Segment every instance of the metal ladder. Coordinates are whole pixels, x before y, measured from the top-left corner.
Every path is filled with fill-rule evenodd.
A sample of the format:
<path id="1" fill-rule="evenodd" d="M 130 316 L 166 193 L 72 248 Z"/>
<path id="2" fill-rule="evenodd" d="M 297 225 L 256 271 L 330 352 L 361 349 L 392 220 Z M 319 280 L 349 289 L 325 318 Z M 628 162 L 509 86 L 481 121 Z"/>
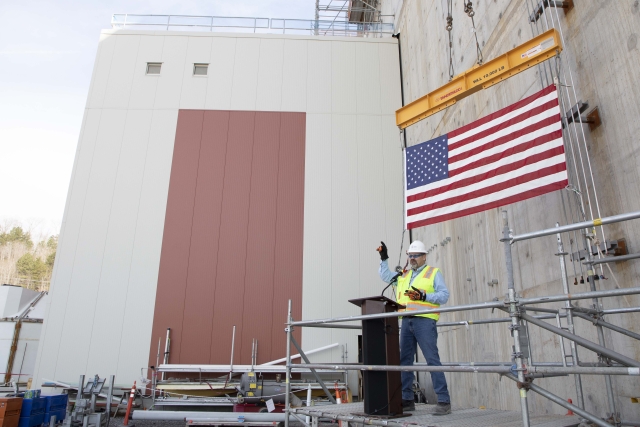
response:
<path id="1" fill-rule="evenodd" d="M 572 353 L 566 354 L 565 346 L 564 341 L 564 337 L 559 336 L 560 342 L 560 349 L 562 357 L 561 358 L 564 367 L 568 366 L 567 365 L 567 359 L 570 359 L 571 364 L 576 367 L 576 364 Z M 568 327 L 563 327 L 559 313 L 557 313 L 556 316 L 557 327 L 572 333 Z"/>

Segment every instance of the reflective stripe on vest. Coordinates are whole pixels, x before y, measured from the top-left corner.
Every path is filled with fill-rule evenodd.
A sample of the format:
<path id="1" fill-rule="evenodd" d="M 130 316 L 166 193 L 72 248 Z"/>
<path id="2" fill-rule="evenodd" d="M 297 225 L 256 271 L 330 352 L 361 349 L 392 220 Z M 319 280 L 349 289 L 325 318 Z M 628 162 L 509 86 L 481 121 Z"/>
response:
<path id="1" fill-rule="evenodd" d="M 424 291 L 428 294 L 435 293 L 434 282 L 438 269 L 430 266 L 426 266 L 419 276 L 415 278 L 412 284 L 410 285 L 411 278 L 413 274 L 413 270 L 409 270 L 398 279 L 397 296 L 397 302 L 407 307 L 398 311 L 409 311 L 439 308 L 440 304 L 436 304 L 426 301 L 412 301 L 408 296 L 404 295 L 404 291 L 411 289 L 411 286 Z M 430 318 L 439 321 L 439 313 L 432 313 L 430 314 L 422 314 L 417 316 Z"/>

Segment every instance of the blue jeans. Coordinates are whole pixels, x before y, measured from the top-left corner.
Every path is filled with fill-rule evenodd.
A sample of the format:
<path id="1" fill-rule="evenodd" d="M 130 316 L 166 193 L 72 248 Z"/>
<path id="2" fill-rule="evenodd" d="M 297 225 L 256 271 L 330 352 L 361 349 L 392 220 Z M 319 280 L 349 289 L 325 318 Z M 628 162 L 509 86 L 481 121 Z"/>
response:
<path id="1" fill-rule="evenodd" d="M 437 336 L 436 321 L 432 319 L 423 317 L 405 317 L 402 319 L 400 339 L 400 364 L 403 366 L 412 366 L 414 361 L 416 350 L 416 344 L 419 345 L 428 364 L 432 366 L 441 366 L 437 345 Z M 431 372 L 431 377 L 435 392 L 438 398 L 438 402 L 447 403 L 451 402 L 444 373 L 440 372 Z M 401 376 L 402 380 L 402 399 L 407 400 L 414 400 L 414 395 L 412 388 L 413 382 L 415 377 L 413 372 L 403 372 Z"/>

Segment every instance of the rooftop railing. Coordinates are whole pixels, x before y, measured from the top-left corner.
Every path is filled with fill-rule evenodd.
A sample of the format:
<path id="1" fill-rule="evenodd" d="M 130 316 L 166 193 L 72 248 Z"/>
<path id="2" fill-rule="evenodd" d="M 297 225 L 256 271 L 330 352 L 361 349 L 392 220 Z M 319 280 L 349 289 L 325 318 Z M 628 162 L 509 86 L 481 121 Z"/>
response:
<path id="1" fill-rule="evenodd" d="M 366 36 L 379 37 L 390 36 L 395 32 L 393 23 L 369 22 L 360 22 L 356 23 L 334 20 L 314 20 L 247 17 L 209 16 L 167 15 L 113 14 L 110 25 L 115 29 L 139 29 L 177 31 L 241 32 L 291 34 L 305 34 L 312 35 L 362 37 Z"/>

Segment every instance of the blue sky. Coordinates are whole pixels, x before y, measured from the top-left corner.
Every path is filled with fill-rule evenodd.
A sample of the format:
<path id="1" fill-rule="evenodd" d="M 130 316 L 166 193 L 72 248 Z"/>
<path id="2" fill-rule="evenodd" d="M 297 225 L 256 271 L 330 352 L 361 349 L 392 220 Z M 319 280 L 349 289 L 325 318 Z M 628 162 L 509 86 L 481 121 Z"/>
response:
<path id="1" fill-rule="evenodd" d="M 0 228 L 15 225 L 21 225 L 32 230 L 35 236 L 58 233 L 62 217 L 100 31 L 110 28 L 111 14 L 119 13 L 202 15 L 313 19 L 315 0 L 161 0 L 123 1 L 76 0 L 22 1 L 0 1 L 0 14 L 3 18 L 0 27 Z"/>

